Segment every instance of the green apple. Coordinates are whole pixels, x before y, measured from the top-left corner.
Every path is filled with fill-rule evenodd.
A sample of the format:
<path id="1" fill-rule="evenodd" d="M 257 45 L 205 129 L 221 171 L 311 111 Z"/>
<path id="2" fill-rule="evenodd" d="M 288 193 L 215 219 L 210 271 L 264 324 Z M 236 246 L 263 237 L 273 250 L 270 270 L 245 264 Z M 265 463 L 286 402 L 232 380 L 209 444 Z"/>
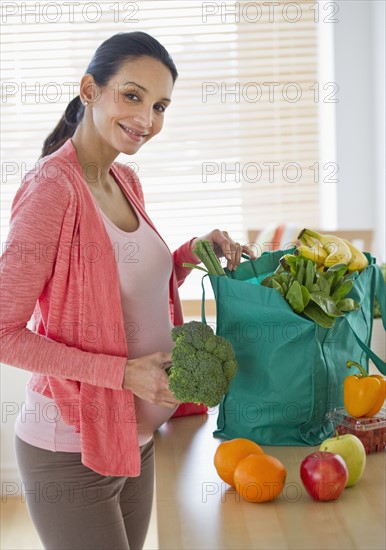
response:
<path id="1" fill-rule="evenodd" d="M 319 450 L 334 453 L 340 455 L 346 463 L 349 475 L 346 487 L 354 486 L 361 478 L 366 465 L 366 455 L 364 446 L 360 439 L 356 436 L 351 434 L 340 435 L 337 433 L 335 437 L 330 438 L 324 441 L 320 446 Z"/>

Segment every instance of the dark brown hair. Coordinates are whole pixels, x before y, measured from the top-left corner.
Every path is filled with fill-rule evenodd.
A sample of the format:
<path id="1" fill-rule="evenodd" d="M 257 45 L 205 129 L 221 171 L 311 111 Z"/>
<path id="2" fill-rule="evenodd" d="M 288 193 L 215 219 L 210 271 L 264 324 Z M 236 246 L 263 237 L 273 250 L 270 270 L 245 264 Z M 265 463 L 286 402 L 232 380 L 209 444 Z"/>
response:
<path id="1" fill-rule="evenodd" d="M 97 49 L 85 73 L 92 75 L 97 85 L 102 86 L 106 85 L 109 81 L 119 70 L 121 66 L 125 61 L 145 56 L 151 57 L 163 63 L 170 70 L 174 83 L 178 75 L 175 65 L 169 53 L 156 39 L 144 32 L 137 31 L 135 32 L 119 33 L 104 41 Z M 72 137 L 79 123 L 83 118 L 85 108 L 79 95 L 70 101 L 63 115 L 54 129 L 48 136 L 44 142 L 42 150 L 41 158 L 51 154 L 62 146 L 68 138 Z"/>

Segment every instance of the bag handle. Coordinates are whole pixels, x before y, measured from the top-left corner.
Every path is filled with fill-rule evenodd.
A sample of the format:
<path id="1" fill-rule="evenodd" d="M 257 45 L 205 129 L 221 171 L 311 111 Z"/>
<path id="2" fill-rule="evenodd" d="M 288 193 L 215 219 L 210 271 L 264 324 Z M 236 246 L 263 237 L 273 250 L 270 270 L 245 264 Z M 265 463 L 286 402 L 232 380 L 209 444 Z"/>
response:
<path id="1" fill-rule="evenodd" d="M 202 278 L 201 282 L 202 292 L 201 311 L 201 320 L 203 324 L 207 324 L 205 312 L 205 290 L 204 281 L 205 277 L 208 277 L 208 274 L 205 274 Z"/>
<path id="2" fill-rule="evenodd" d="M 386 284 L 383 278 L 382 271 L 378 265 L 374 265 L 375 273 L 375 281 L 374 283 L 375 289 L 374 293 L 377 298 L 379 305 L 384 328 L 386 331 Z"/>
<path id="3" fill-rule="evenodd" d="M 241 257 L 249 261 L 253 271 L 255 277 L 257 277 L 260 275 L 259 274 L 256 270 L 256 268 L 254 262 L 250 256 L 245 253 L 243 253 L 242 252 Z M 235 277 L 235 272 L 226 270 L 226 272 L 227 276 L 234 279 Z"/>
<path id="4" fill-rule="evenodd" d="M 244 259 L 252 261 L 251 257 L 245 253 L 243 252 L 241 255 Z"/>
<path id="5" fill-rule="evenodd" d="M 244 258 L 244 260 L 248 260 L 251 264 L 253 273 L 254 273 L 255 277 L 258 277 L 259 275 L 259 274 L 256 270 L 256 266 L 254 260 L 244 252 L 242 252 L 241 255 L 242 258 Z M 232 272 L 233 274 L 233 271 Z"/>
<path id="6" fill-rule="evenodd" d="M 375 265 L 370 266 L 375 270 L 375 277 L 373 277 L 373 287 L 372 292 L 377 298 L 380 307 L 383 326 L 386 331 L 386 287 L 381 270 L 380 270 L 379 266 Z M 360 338 L 350 323 L 350 316 L 348 315 L 346 319 L 359 345 L 366 354 L 371 359 L 378 369 L 383 375 L 386 375 L 386 362 L 376 355 Z"/>
<path id="7" fill-rule="evenodd" d="M 243 253 L 241 254 L 242 258 L 243 258 L 249 261 L 251 264 L 253 272 L 256 278 L 259 277 L 259 273 L 256 270 L 255 264 L 251 257 L 245 253 Z"/>
<path id="8" fill-rule="evenodd" d="M 373 362 L 381 373 L 386 376 L 386 362 L 384 361 L 371 350 L 359 337 L 351 325 L 349 321 L 348 322 L 348 323 L 359 345 L 366 354 Z"/>

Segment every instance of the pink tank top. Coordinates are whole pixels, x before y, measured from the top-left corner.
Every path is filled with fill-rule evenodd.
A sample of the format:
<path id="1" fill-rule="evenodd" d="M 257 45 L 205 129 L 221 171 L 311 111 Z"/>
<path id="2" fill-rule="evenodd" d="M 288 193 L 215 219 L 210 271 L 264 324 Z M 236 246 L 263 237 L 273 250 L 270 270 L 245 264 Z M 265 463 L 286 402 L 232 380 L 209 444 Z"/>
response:
<path id="1" fill-rule="evenodd" d="M 119 275 L 121 298 L 125 327 L 125 336 L 128 349 L 128 358 L 133 359 L 158 351 L 171 351 L 173 344 L 170 333 L 172 328 L 169 312 L 169 282 L 172 270 L 172 256 L 164 243 L 133 206 L 139 222 L 138 229 L 132 232 L 125 232 L 116 227 L 106 215 L 100 210 L 107 231 L 110 237 Z M 15 433 L 23 440 L 33 445 L 53 451 L 80 452 L 80 435 L 74 431 L 73 427 L 63 422 L 54 401 L 26 387 L 26 399 L 15 423 Z M 155 430 L 171 417 L 175 409 L 154 405 L 135 396 L 135 404 L 139 447 L 150 441 Z M 113 328 L 111 337 L 122 337 Z"/>

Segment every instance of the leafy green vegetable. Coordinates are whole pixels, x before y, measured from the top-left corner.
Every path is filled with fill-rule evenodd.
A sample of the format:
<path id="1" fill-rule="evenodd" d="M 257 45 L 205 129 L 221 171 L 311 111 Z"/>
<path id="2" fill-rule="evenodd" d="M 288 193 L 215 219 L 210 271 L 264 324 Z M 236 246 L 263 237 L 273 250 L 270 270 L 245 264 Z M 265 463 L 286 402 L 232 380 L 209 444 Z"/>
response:
<path id="1" fill-rule="evenodd" d="M 313 260 L 290 254 L 285 254 L 280 260 L 279 266 L 272 275 L 265 277 L 261 283 L 264 286 L 276 289 L 286 300 L 296 313 L 303 314 L 325 328 L 333 327 L 336 318 L 344 316 L 345 312 L 352 311 L 360 307 L 353 299 L 345 298 L 352 288 L 357 274 L 347 273 L 347 264 L 335 264 L 326 271 L 319 271 L 316 264 Z"/>
<path id="2" fill-rule="evenodd" d="M 351 298 L 345 298 L 341 300 L 337 303 L 338 310 L 339 309 L 344 312 L 357 310 L 360 307 L 358 303 L 356 302 Z"/>
<path id="3" fill-rule="evenodd" d="M 304 284 L 305 288 L 309 291 L 311 290 L 316 274 L 316 264 L 313 262 L 308 261 L 306 265 L 306 270 Z"/>
<path id="4" fill-rule="evenodd" d="M 302 293 L 300 284 L 299 284 L 298 280 L 294 280 L 291 285 L 286 296 L 286 299 L 292 308 L 296 313 L 300 313 L 304 310 L 304 305 Z"/>
<path id="5" fill-rule="evenodd" d="M 327 315 L 323 310 L 318 307 L 316 303 L 312 302 L 307 305 L 303 312 L 305 316 L 309 317 L 312 320 L 321 326 L 325 328 L 331 328 L 335 323 L 335 319 Z"/>
<path id="6" fill-rule="evenodd" d="M 354 284 L 352 280 L 348 279 L 346 279 L 337 284 L 336 287 L 331 296 L 335 302 L 338 302 L 346 296 L 351 290 Z"/>
<path id="7" fill-rule="evenodd" d="M 336 306 L 334 301 L 332 297 L 327 295 L 322 292 L 313 292 L 309 298 L 318 305 L 328 316 L 333 317 L 340 317 L 344 315 Z"/>
<path id="8" fill-rule="evenodd" d="M 331 287 L 330 283 L 319 271 L 317 277 L 317 281 L 316 283 L 319 289 L 319 291 L 326 293 L 328 295 L 330 295 Z"/>
<path id="9" fill-rule="evenodd" d="M 285 291 L 283 285 L 283 283 L 281 283 L 278 281 L 274 279 L 272 279 L 272 288 L 274 288 L 280 292 L 282 296 L 285 296 Z"/>
<path id="10" fill-rule="evenodd" d="M 306 307 L 310 301 L 311 295 L 306 286 L 302 285 L 300 286 L 301 290 L 304 307 Z"/>

